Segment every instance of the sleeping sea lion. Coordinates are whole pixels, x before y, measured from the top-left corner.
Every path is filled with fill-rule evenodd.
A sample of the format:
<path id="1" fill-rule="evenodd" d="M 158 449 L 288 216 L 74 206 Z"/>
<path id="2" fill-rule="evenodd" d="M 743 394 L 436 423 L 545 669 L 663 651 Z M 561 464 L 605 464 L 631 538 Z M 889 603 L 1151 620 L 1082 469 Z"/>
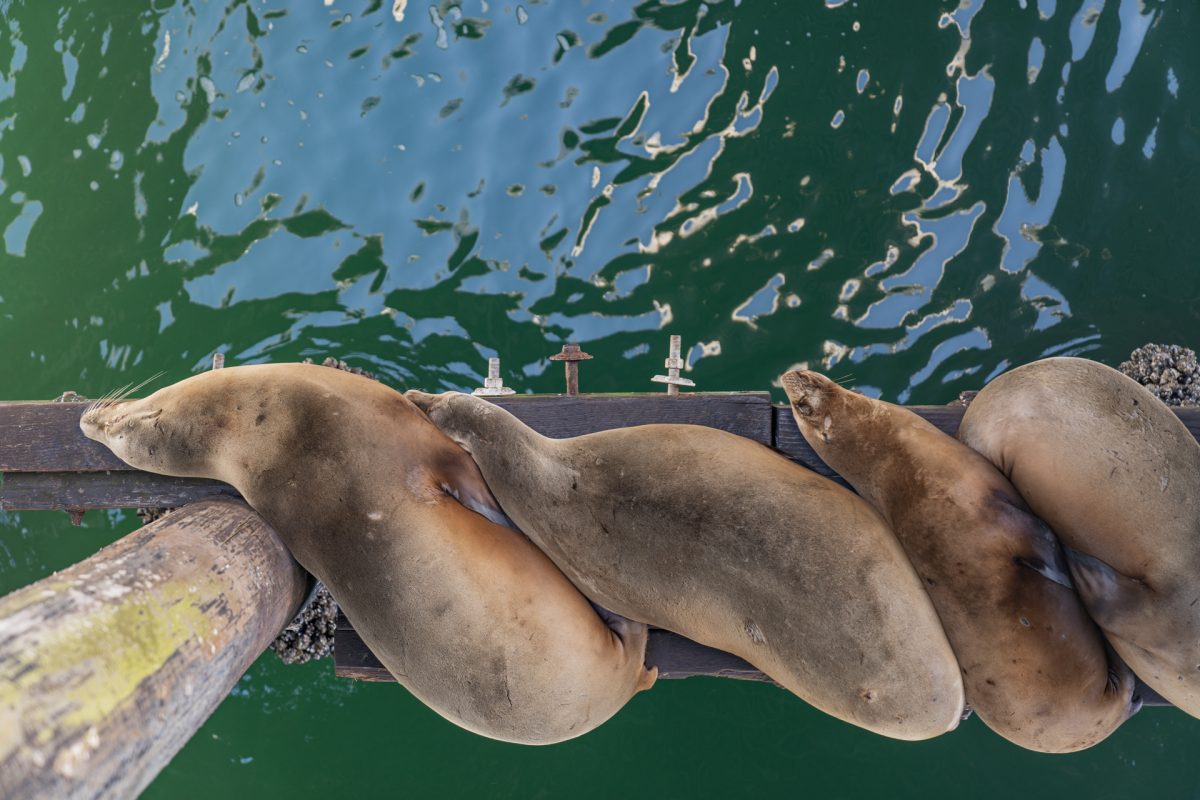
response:
<path id="1" fill-rule="evenodd" d="M 1190 715 L 1200 717 L 1200 445 L 1173 411 L 1136 382 L 1103 364 L 1079 358 L 1051 358 L 1014 369 L 990 382 L 969 405 L 957 435 L 1005 473 L 1035 513 L 1044 519 L 1068 547 L 1067 560 L 1084 604 L 1122 657 L 1148 685 Z"/>
<path id="2" fill-rule="evenodd" d="M 791 371 L 781 377 L 799 430 L 818 455 L 878 510 L 889 523 L 924 581 L 962 668 L 967 702 L 989 728 L 1018 745 L 1041 752 L 1073 752 L 1103 740 L 1141 706 L 1131 700 L 1135 678 L 1120 660 L 1112 657 L 1073 589 L 1059 544 L 1048 527 L 1031 513 L 1012 486 L 987 460 L 907 409 L 857 394 L 812 371 Z"/>
<path id="3" fill-rule="evenodd" d="M 136 468 L 167 475 L 219 479 L 234 486 L 277 532 L 298 562 L 326 584 L 360 635 L 396 679 L 436 712 L 460 726 L 492 738 L 527 744 L 551 743 L 581 735 L 610 718 L 637 691 L 652 685 L 656 672 L 644 669 L 647 626 L 618 619 L 609 628 L 555 566 L 525 537 L 464 506 L 502 518 L 472 459 L 440 432 L 403 395 L 374 381 L 325 367 L 306 365 L 263 365 L 214 370 L 167 387 L 142 400 L 99 406 L 83 414 L 80 428 Z"/>
<path id="4" fill-rule="evenodd" d="M 879 733 L 901 739 L 925 739 L 955 728 L 960 718 L 964 699 L 958 666 L 930 602 L 904 554 L 879 516 L 854 494 L 753 441 L 714 429 L 689 425 L 642 425 L 560 440 L 544 438 L 504 410 L 476 397 L 455 393 L 432 395 L 411 391 L 406 394 L 446 433 L 471 453 L 505 513 L 593 600 L 620 614 L 658 626 L 744 658 L 793 693 L 831 715 Z"/>

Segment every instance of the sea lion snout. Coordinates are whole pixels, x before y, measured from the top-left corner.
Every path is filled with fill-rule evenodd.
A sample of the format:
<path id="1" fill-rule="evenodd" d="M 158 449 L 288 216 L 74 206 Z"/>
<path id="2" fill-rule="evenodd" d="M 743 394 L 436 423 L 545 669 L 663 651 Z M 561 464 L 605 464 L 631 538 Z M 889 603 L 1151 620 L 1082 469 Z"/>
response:
<path id="1" fill-rule="evenodd" d="M 140 401 L 132 401 L 116 406 L 102 406 L 90 409 L 81 417 L 80 428 L 87 437 L 106 444 L 115 436 L 120 436 L 139 423 L 155 419 L 162 414 L 162 409 L 144 409 L 139 407 Z"/>
<path id="2" fill-rule="evenodd" d="M 829 391 L 835 384 L 827 378 L 817 373 L 807 370 L 792 370 L 781 376 L 781 383 L 796 414 L 807 418 L 817 416 L 825 404 Z"/>

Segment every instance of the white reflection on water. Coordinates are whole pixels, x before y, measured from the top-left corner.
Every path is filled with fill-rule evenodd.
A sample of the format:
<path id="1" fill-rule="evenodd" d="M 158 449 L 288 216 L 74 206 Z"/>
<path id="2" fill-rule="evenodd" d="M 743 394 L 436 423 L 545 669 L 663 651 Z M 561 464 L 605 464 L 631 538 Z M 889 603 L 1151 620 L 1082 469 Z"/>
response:
<path id="1" fill-rule="evenodd" d="M 814 88 L 804 61 L 770 63 L 779 51 L 729 21 L 728 9 L 704 7 L 680 30 L 660 30 L 629 3 L 585 17 L 566 6 L 454 7 L 390 16 L 373 5 L 353 14 L 309 4 L 256 20 L 260 33 L 245 34 L 251 9 L 180 5 L 159 17 L 150 76 L 159 111 L 146 140 L 166 143 L 178 134 L 192 182 L 175 201 L 196 211 L 196 223 L 164 245 L 185 276 L 187 300 L 212 308 L 272 298 L 272 285 L 318 299 L 320 308 L 291 314 L 277 341 L 382 315 L 400 340 L 415 345 L 433 338 L 411 323 L 428 317 L 437 331 L 448 304 L 500 299 L 489 313 L 547 337 L 593 341 L 682 322 L 694 341 L 720 341 L 722 324 L 765 336 L 791 314 L 818 313 L 873 334 L 802 343 L 810 360 L 820 351 L 849 358 L 932 349 L 988 322 L 972 316 L 996 305 L 979 299 L 998 288 L 1026 311 L 1022 324 L 1036 333 L 1070 316 L 1065 302 L 1046 315 L 1048 294 L 1023 275 L 1063 240 L 1052 224 L 1067 182 L 1069 93 L 1125 88 L 1162 9 L 1133 0 L 1083 0 L 1058 21 L 1052 0 L 1018 4 L 1033 25 L 1014 49 L 1016 65 L 997 61 L 994 26 L 973 44 L 971 29 L 1012 11 L 967 0 L 922 21 L 940 54 L 902 82 L 854 37 L 872 23 L 837 1 L 818 13 L 833 24 L 796 30 L 788 48 L 830 32 L 845 37 Z M 1133 141 L 1147 160 L 1156 151 L 1158 125 L 1110 114 L 1113 142 Z M 839 164 L 868 162 L 887 131 L 903 131 L 902 156 L 882 163 L 876 184 Z M 301 237 L 274 224 L 316 208 L 346 229 Z M 690 306 L 674 294 L 694 279 L 729 291 Z M 345 267 L 368 241 L 378 242 L 377 268 Z M 831 206 L 856 230 L 861 216 L 862 242 L 830 229 Z M 511 334 L 466 322 L 445 339 Z M 1120 25 L 1115 39 L 1095 36 L 1100 19 Z M 936 380 L 967 373 L 935 361 Z M 784 187 L 773 173 L 778 158 L 780 174 L 804 176 Z M 92 148 L 104 147 L 105 129 L 90 130 Z M 613 45 L 607 37 L 624 24 L 629 38 Z M 658 268 L 704 250 L 685 267 Z M 419 293 L 442 291 L 427 310 Z M 1167 89 L 1176 94 L 1179 79 L 1168 69 Z"/>
<path id="2" fill-rule="evenodd" d="M 1036 199 L 1031 199 L 1024 183 L 1023 173 L 1032 161 L 1033 141 L 1028 140 L 1016 169 L 1011 173 L 1005 205 L 993 228 L 995 233 L 1005 241 L 1000 266 L 1002 270 L 1012 273 L 1019 272 L 1031 262 L 1041 248 L 1037 233 L 1048 224 L 1061 195 L 1066 167 L 1066 157 L 1057 137 L 1051 137 L 1050 144 L 1039 152 L 1042 174 L 1040 186 Z"/>

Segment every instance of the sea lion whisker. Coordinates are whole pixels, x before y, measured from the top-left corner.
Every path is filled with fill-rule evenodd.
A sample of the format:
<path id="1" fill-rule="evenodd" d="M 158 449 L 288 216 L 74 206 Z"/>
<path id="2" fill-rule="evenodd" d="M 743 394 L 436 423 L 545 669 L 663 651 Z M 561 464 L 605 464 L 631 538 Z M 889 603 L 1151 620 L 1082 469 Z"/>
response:
<path id="1" fill-rule="evenodd" d="M 116 388 L 105 393 L 91 404 L 84 412 L 84 417 L 95 414 L 111 405 L 112 398 L 129 386 L 129 384 L 125 384 L 124 386 Z"/>
<path id="2" fill-rule="evenodd" d="M 165 371 L 161 371 L 136 384 L 128 384 L 126 388 L 117 396 L 112 400 L 110 404 L 122 401 L 128 398 L 128 397 L 164 375 Z"/>

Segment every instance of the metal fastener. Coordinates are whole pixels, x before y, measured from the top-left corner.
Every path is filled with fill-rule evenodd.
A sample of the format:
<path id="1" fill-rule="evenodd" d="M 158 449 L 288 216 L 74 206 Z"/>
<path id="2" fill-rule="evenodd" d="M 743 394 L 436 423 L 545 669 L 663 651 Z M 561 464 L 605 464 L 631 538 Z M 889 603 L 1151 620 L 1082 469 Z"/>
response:
<path id="1" fill-rule="evenodd" d="M 218 352 L 213 354 L 212 363 L 212 369 L 220 369 L 224 367 L 225 357 L 223 353 Z"/>
<path id="2" fill-rule="evenodd" d="M 473 391 L 472 395 L 483 396 L 495 396 L 515 394 L 515 390 L 504 386 L 500 373 L 500 360 L 497 356 L 488 359 L 488 376 L 484 381 L 484 386 Z"/>
<path id="3" fill-rule="evenodd" d="M 593 359 L 594 357 L 582 351 L 578 344 L 565 344 L 560 353 L 549 357 L 550 360 L 564 362 L 567 395 L 573 396 L 579 394 L 578 374 L 578 361 Z"/>
<path id="4" fill-rule="evenodd" d="M 665 361 L 668 375 L 654 375 L 651 380 L 655 382 L 668 384 L 667 390 L 669 396 L 679 396 L 679 386 L 695 386 L 694 381 L 679 376 L 680 371 L 683 367 L 684 363 L 681 358 L 681 337 L 673 334 L 670 338 L 670 356 Z"/>

